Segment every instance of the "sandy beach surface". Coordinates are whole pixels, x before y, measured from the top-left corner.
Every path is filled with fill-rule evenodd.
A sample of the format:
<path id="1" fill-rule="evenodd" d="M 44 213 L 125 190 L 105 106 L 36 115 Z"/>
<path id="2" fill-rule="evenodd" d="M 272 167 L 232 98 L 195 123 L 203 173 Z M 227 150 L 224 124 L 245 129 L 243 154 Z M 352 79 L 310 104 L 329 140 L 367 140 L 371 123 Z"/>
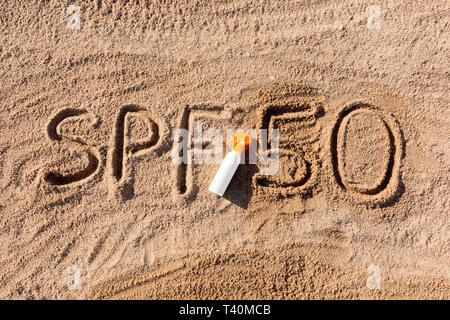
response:
<path id="1" fill-rule="evenodd" d="M 0 299 L 409 299 L 448 299 L 450 290 L 450 189 L 449 34 L 450 8 L 449 1 L 359 1 L 355 0 L 221 1 L 154 1 L 148 0 L 10 1 L 0 5 Z M 279 170 L 270 176 L 262 173 L 266 165 L 259 162 L 240 165 L 223 198 L 207 190 L 220 164 L 176 162 L 179 128 L 192 135 L 201 120 L 203 133 L 212 127 L 222 134 L 231 129 L 279 131 Z M 210 140 L 191 147 L 186 156 L 191 160 L 195 151 L 211 156 L 223 149 L 223 141 Z"/>

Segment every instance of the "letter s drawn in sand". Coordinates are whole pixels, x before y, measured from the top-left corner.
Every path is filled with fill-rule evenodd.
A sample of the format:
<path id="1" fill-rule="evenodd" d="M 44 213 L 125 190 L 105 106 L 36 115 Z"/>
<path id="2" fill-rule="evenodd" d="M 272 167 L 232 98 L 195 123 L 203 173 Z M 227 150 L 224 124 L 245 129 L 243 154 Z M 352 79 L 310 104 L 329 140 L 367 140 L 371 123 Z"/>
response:
<path id="1" fill-rule="evenodd" d="M 66 119 L 72 117 L 87 116 L 91 123 L 95 124 L 95 118 L 84 109 L 78 109 L 68 108 L 59 111 L 50 121 L 47 126 L 47 131 L 49 138 L 53 141 L 60 143 L 64 142 L 84 151 L 88 156 L 88 164 L 83 170 L 65 175 L 55 171 L 49 171 L 44 174 L 44 180 L 52 185 L 61 186 L 79 182 L 86 179 L 97 171 L 100 162 L 99 158 L 100 158 L 96 151 L 92 148 L 80 137 L 74 138 L 68 138 L 58 133 L 57 127 Z"/>

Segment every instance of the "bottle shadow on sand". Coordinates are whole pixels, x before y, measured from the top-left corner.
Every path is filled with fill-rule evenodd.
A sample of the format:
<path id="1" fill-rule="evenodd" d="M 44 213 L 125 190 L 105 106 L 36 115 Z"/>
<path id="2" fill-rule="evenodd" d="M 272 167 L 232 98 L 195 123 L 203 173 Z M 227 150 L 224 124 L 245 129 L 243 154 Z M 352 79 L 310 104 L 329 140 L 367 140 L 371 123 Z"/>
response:
<path id="1" fill-rule="evenodd" d="M 252 180 L 253 175 L 259 171 L 257 165 L 253 164 L 246 164 L 239 166 L 228 187 L 223 196 L 227 200 L 243 209 L 247 209 L 251 198 L 253 193 Z"/>

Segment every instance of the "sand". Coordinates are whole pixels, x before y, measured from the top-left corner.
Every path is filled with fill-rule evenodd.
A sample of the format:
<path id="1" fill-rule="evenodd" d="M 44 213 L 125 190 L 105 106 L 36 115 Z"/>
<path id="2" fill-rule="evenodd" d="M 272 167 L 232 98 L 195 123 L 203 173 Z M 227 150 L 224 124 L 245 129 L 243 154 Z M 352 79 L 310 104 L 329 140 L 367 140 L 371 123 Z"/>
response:
<path id="1" fill-rule="evenodd" d="M 450 283 L 449 262 L 449 150 L 449 6 L 447 1 L 249 1 L 33 1 L 7 1 L 0 8 L 0 298 L 5 299 L 182 299 L 344 299 L 448 299 Z M 277 175 L 262 175 L 262 164 L 242 164 L 222 199 L 206 190 L 219 165 L 173 163 L 174 133 L 181 127 L 192 133 L 195 120 L 201 120 L 204 129 L 279 129 L 280 167 Z M 199 149 L 215 147 L 214 143 L 205 143 Z"/>

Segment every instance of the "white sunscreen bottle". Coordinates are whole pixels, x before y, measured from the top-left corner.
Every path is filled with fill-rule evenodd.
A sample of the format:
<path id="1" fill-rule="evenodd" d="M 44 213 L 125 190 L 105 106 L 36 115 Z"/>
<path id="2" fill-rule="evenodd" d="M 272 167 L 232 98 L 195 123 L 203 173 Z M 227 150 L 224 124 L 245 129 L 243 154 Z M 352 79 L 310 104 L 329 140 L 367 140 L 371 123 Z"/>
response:
<path id="1" fill-rule="evenodd" d="M 250 144 L 251 140 L 250 136 L 242 132 L 233 138 L 234 145 L 234 149 L 226 155 L 221 165 L 209 187 L 209 191 L 213 192 L 222 197 L 226 190 L 240 163 L 242 153 L 243 153 Z"/>

